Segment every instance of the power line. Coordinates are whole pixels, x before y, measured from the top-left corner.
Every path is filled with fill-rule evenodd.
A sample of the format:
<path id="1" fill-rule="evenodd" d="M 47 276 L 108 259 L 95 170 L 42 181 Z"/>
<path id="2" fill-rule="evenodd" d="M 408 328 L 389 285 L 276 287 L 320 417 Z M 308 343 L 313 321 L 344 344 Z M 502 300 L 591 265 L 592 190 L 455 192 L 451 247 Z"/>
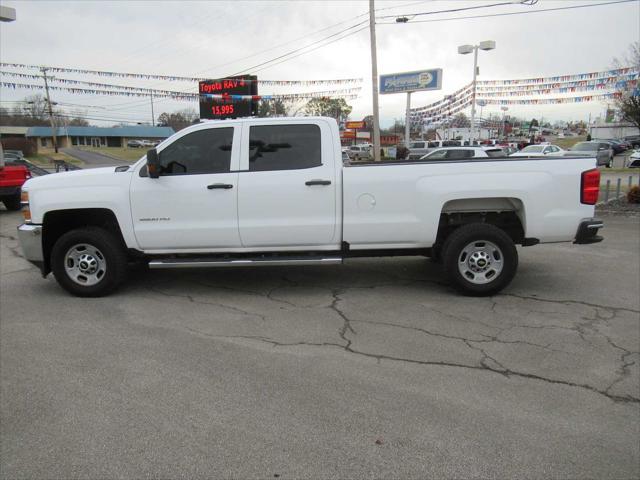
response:
<path id="1" fill-rule="evenodd" d="M 463 7 L 452 9 L 448 9 L 435 11 L 414 13 L 393 15 L 389 15 L 376 17 L 382 19 L 386 18 L 407 17 L 413 17 L 427 15 L 431 15 L 443 13 L 450 13 L 469 10 L 487 8 L 499 6 L 513 5 L 513 2 L 502 2 L 498 3 L 472 6 L 468 7 Z M 520 4 L 525 4 L 525 2 L 521 0 Z"/>
<path id="2" fill-rule="evenodd" d="M 317 44 L 324 41 L 342 34 L 357 27 L 364 25 L 368 21 L 363 21 L 346 28 L 338 32 L 328 36 L 304 46 L 296 49 L 274 58 L 269 60 L 247 68 L 243 69 L 237 73 L 233 74 L 229 76 L 234 76 L 250 70 L 253 70 L 259 67 L 288 56 L 301 51 L 309 47 Z M 328 44 L 334 42 L 329 42 Z"/>
<path id="3" fill-rule="evenodd" d="M 258 72 L 286 62 L 298 57 L 319 49 L 348 37 L 356 34 L 360 32 L 369 28 L 369 25 L 364 26 L 339 38 L 333 40 L 322 45 L 320 45 L 310 50 L 300 53 L 297 55 L 293 56 L 272 64 L 259 69 L 253 71 L 257 73 Z"/>
<path id="4" fill-rule="evenodd" d="M 618 0 L 609 2 L 577 5 L 563 7 L 559 7 L 518 12 L 500 13 L 480 15 L 434 19 L 412 21 L 409 23 L 422 23 L 439 22 L 482 18 L 506 16 L 539 13 L 545 12 L 575 9 L 593 7 L 634 2 L 638 2 L 638 0 Z M 380 22 L 376 24 L 387 25 L 398 25 L 404 23 L 392 22 Z"/>

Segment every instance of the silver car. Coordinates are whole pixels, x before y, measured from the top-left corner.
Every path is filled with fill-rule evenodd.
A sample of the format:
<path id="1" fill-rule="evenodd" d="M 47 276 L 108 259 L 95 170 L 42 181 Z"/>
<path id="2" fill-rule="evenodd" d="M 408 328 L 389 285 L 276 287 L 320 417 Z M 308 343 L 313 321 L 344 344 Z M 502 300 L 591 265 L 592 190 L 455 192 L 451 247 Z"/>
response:
<path id="1" fill-rule="evenodd" d="M 608 169 L 612 167 L 614 154 L 611 145 L 606 142 L 591 141 L 589 142 L 579 142 L 567 151 L 565 152 L 565 156 L 595 156 L 597 160 L 597 166 L 605 165 Z"/>

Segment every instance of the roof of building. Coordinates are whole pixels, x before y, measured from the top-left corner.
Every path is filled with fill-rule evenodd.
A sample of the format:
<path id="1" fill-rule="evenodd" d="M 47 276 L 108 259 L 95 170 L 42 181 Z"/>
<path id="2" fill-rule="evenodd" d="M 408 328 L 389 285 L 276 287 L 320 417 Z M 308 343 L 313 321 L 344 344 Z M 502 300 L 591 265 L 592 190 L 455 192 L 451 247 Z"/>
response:
<path id="1" fill-rule="evenodd" d="M 12 126 L 0 126 L 0 134 L 5 134 L 24 135 L 26 134 L 29 128 L 30 127 Z"/>
<path id="2" fill-rule="evenodd" d="M 135 126 L 115 127 L 90 127 L 70 126 L 68 127 L 61 127 L 57 128 L 56 136 L 109 137 L 148 138 L 166 138 L 175 133 L 172 127 Z M 49 127 L 29 127 L 26 134 L 27 137 L 47 137 L 52 135 L 52 129 Z"/>

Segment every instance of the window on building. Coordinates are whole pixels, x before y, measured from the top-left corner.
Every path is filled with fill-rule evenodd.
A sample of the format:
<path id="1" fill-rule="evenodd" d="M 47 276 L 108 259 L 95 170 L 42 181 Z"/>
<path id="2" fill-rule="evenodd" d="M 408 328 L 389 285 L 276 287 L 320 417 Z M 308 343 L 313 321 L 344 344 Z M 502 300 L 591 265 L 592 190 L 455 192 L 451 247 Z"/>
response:
<path id="1" fill-rule="evenodd" d="M 190 133 L 172 143 L 159 153 L 160 167 L 160 175 L 166 176 L 223 173 L 230 171 L 230 166 L 233 136 L 233 127 L 229 128 L 211 128 Z"/>
<path id="2" fill-rule="evenodd" d="M 264 171 L 302 169 L 316 167 L 322 165 L 321 154 L 321 134 L 319 125 L 280 125 L 252 126 L 250 130 L 249 171 Z"/>

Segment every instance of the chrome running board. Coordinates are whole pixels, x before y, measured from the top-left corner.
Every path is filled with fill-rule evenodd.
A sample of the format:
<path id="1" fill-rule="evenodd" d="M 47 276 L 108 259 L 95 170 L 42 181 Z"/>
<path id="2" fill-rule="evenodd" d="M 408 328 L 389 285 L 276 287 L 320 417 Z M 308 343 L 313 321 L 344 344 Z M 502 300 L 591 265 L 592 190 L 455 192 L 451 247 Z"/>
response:
<path id="1" fill-rule="evenodd" d="M 219 259 L 197 259 L 199 258 L 161 259 L 153 260 L 149 262 L 149 268 L 153 269 L 172 268 L 203 268 L 236 267 L 273 266 L 284 266 L 293 265 L 297 266 L 304 265 L 331 265 L 340 264 L 344 261 L 342 257 L 313 258 L 298 257 L 285 257 L 281 258 L 263 259 L 259 258 L 253 259 L 249 258 L 245 259 L 231 259 L 227 260 Z"/>

